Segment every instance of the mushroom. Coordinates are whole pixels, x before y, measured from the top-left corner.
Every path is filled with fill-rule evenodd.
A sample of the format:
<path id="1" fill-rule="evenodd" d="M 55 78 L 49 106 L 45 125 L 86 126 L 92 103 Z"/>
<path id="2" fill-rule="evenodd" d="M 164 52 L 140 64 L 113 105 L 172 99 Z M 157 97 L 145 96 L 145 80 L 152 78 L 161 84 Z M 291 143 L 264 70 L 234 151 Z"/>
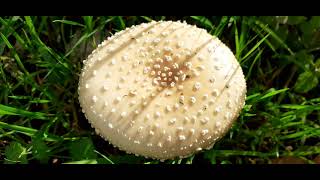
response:
<path id="1" fill-rule="evenodd" d="M 210 149 L 218 139 L 224 136 L 238 116 L 245 103 L 246 93 L 246 84 L 242 70 L 231 50 L 216 37 L 209 34 L 206 30 L 190 25 L 185 22 L 161 21 L 153 21 L 130 27 L 117 33 L 103 42 L 83 61 L 84 65 L 80 77 L 78 90 L 80 103 L 83 112 L 91 125 L 99 135 L 119 149 L 133 154 L 155 159 L 165 160 L 178 157 L 183 158 L 205 149 Z"/>

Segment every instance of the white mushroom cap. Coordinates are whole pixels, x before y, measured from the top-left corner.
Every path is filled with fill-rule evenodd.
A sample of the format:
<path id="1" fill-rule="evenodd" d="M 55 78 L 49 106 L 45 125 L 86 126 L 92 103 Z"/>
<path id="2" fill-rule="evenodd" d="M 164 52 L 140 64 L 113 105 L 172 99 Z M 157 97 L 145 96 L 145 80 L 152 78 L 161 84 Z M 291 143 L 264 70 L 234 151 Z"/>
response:
<path id="1" fill-rule="evenodd" d="M 120 149 L 129 153 L 162 160 L 189 156 L 200 150 L 211 148 L 215 142 L 227 132 L 238 116 L 245 103 L 246 91 L 246 85 L 242 70 L 232 52 L 218 38 L 211 35 L 204 30 L 181 22 L 163 21 L 158 22 L 154 21 L 131 27 L 119 32 L 100 44 L 84 62 L 84 67 L 80 78 L 78 91 L 80 104 L 86 117 L 99 135 Z"/>

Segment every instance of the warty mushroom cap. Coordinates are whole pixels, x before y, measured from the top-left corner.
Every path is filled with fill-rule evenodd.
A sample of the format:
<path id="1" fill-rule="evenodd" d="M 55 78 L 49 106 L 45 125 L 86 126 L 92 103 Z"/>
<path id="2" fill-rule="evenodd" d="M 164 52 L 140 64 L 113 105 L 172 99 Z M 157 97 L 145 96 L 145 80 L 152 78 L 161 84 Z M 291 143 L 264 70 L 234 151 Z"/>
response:
<path id="1" fill-rule="evenodd" d="M 186 157 L 204 149 L 210 149 L 217 140 L 224 136 L 238 116 L 245 103 L 246 93 L 246 84 L 242 70 L 231 50 L 215 36 L 210 35 L 207 31 L 188 24 L 184 22 L 162 21 L 153 21 L 130 27 L 117 33 L 100 44 L 84 61 L 84 66 L 81 73 L 78 91 L 80 104 L 84 114 L 98 134 L 116 147 L 127 152 L 142 156 L 161 160 Z"/>

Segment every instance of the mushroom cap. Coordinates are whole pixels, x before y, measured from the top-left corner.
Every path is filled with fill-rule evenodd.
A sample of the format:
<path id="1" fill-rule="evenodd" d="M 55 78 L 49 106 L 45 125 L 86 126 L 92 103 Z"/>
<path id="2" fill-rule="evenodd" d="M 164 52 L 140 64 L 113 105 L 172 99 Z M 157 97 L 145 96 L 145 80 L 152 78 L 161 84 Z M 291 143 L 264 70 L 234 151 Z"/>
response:
<path id="1" fill-rule="evenodd" d="M 161 160 L 186 157 L 204 149 L 210 149 L 218 139 L 224 136 L 238 116 L 245 103 L 246 93 L 246 84 L 242 70 L 231 50 L 216 37 L 211 35 L 205 30 L 188 24 L 184 22 L 162 21 L 153 21 L 130 27 L 117 33 L 100 44 L 84 61 L 84 66 L 80 76 L 78 92 L 80 104 L 83 112 L 91 125 L 99 135 L 121 150 L 138 155 Z"/>

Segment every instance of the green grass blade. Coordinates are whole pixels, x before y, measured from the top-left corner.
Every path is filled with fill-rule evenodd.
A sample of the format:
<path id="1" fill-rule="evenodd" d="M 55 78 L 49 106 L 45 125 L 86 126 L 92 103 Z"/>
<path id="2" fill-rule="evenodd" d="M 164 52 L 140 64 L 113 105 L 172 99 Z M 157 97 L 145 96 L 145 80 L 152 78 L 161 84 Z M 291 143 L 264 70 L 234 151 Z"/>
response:
<path id="1" fill-rule="evenodd" d="M 3 40 L 9 49 L 13 50 L 14 56 L 16 60 L 16 61 L 21 69 L 22 71 L 23 69 L 24 73 L 28 75 L 29 73 L 25 68 L 22 62 L 21 61 L 20 57 L 19 56 L 16 52 L 14 48 L 5 36 L 0 32 L 1 39 Z"/>
<path id="2" fill-rule="evenodd" d="M 219 37 L 222 33 L 225 27 L 228 23 L 229 19 L 229 17 L 225 16 L 224 15 L 221 19 L 219 24 L 215 30 L 214 33 L 215 36 Z"/>
<path id="3" fill-rule="evenodd" d="M 259 52 L 251 64 L 248 72 L 245 79 L 248 80 L 251 74 L 253 67 L 256 63 L 256 61 L 260 58 L 263 51 L 264 50 L 260 50 Z"/>
<path id="4" fill-rule="evenodd" d="M 64 163 L 62 164 L 98 164 L 97 160 L 96 159 L 93 159 L 89 160 L 85 160 L 75 161 Z"/>
<path id="5" fill-rule="evenodd" d="M 31 137 L 35 136 L 39 131 L 39 130 L 27 127 L 16 125 L 14 125 L 3 122 L 0 121 L 0 128 L 12 130 L 16 131 Z M 57 135 L 47 134 L 48 135 L 44 136 L 44 140 L 54 142 L 65 140 L 73 140 L 77 139 L 76 137 L 70 138 L 62 137 Z"/>
<path id="6" fill-rule="evenodd" d="M 214 26 L 211 21 L 207 18 L 203 16 L 189 16 L 193 19 L 194 19 L 205 27 L 209 28 L 210 30 L 214 28 Z"/>
<path id="7" fill-rule="evenodd" d="M 260 98 L 260 100 L 270 97 L 276 95 L 280 93 L 282 93 L 290 89 L 288 88 L 283 88 L 285 89 L 275 90 L 274 90 L 266 94 Z"/>
<path id="8" fill-rule="evenodd" d="M 66 54 L 64 57 L 65 58 L 67 58 L 74 50 L 76 48 L 82 43 L 88 39 L 98 31 L 98 29 L 95 29 L 94 31 L 89 34 L 84 34 L 75 44 Z"/>
<path id="9" fill-rule="evenodd" d="M 44 113 L 38 112 L 31 112 L 16 108 L 7 106 L 0 104 L 0 115 L 19 115 L 17 116 L 27 117 L 33 119 L 37 119 L 46 120 L 48 119 L 48 115 Z"/>
<path id="10" fill-rule="evenodd" d="M 117 17 L 120 23 L 121 30 L 125 29 L 126 27 L 125 23 L 122 17 L 120 16 Z"/>
<path id="11" fill-rule="evenodd" d="M 267 38 L 265 41 L 265 42 L 274 53 L 277 53 L 275 48 L 272 44 Z M 256 27 L 252 27 L 252 28 L 262 39 L 264 36 L 264 34 L 259 31 Z"/>
<path id="12" fill-rule="evenodd" d="M 256 94 L 249 95 L 247 96 L 246 101 L 248 101 L 252 99 L 254 99 L 262 94 L 260 93 L 254 93 Z"/>
<path id="13" fill-rule="evenodd" d="M 115 163 L 103 154 L 95 150 L 93 151 L 95 152 L 101 156 L 111 164 L 115 164 Z"/>
<path id="14" fill-rule="evenodd" d="M 66 20 L 55 20 L 52 22 L 56 23 L 54 22 L 59 22 L 65 24 L 76 26 L 79 26 L 84 27 L 86 26 L 82 24 L 77 22 Z"/>
<path id="15" fill-rule="evenodd" d="M 245 62 L 247 57 L 253 53 L 263 42 L 267 39 L 270 34 L 268 34 L 262 39 L 251 49 L 250 50 L 245 56 L 241 58 L 240 63 L 241 61 L 241 64 Z"/>
<path id="16" fill-rule="evenodd" d="M 39 45 L 43 48 L 50 54 L 64 67 L 67 72 L 71 71 L 70 67 L 66 64 L 68 63 L 63 62 L 64 60 L 56 53 L 50 48 L 44 44 L 40 38 L 39 37 L 35 30 L 35 28 L 32 21 L 31 17 L 27 16 L 26 15 L 25 19 L 28 27 L 31 32 L 32 37 L 36 40 Z"/>
<path id="17" fill-rule="evenodd" d="M 4 27 L 9 28 L 12 32 L 17 41 L 22 45 L 24 49 L 27 49 L 28 47 L 25 42 L 22 38 L 16 31 L 16 30 L 11 27 L 4 19 L 0 17 L 0 23 L 4 25 Z"/>
<path id="18" fill-rule="evenodd" d="M 292 51 L 284 41 L 272 30 L 264 24 L 258 20 L 256 20 L 255 23 L 256 24 L 261 28 L 270 34 L 271 34 L 272 37 L 277 41 L 292 55 L 294 55 L 293 51 Z"/>
<path id="19" fill-rule="evenodd" d="M 276 156 L 276 153 L 272 152 L 268 153 L 266 153 L 255 151 L 249 151 L 233 150 L 213 150 L 216 152 L 214 152 L 216 156 L 228 157 L 229 156 L 258 156 L 263 157 L 272 156 Z"/>
<path id="20" fill-rule="evenodd" d="M 238 59 L 240 58 L 240 48 L 241 50 L 240 45 L 239 38 L 237 24 L 236 25 L 236 20 L 234 20 L 235 34 L 235 39 L 236 51 L 236 55 L 235 55 L 237 60 Z"/>
<path id="21" fill-rule="evenodd" d="M 145 20 L 149 22 L 153 21 L 154 20 L 146 16 L 141 16 L 141 18 L 143 18 Z"/>
<path id="22" fill-rule="evenodd" d="M 93 28 L 93 24 L 94 26 L 93 21 L 93 17 L 91 16 L 84 16 L 83 19 L 84 20 L 87 32 L 91 32 Z"/>
<path id="23" fill-rule="evenodd" d="M 283 136 L 278 139 L 282 140 L 287 139 L 292 139 L 306 137 L 310 137 L 314 136 L 316 137 L 320 137 L 320 129 L 308 129 L 308 130 L 297 132 L 287 135 Z"/>
<path id="24" fill-rule="evenodd" d="M 38 130 L 35 129 L 22 126 L 14 125 L 3 122 L 0 121 L 0 128 L 8 129 L 20 132 L 21 133 L 25 134 L 29 136 L 33 136 Z"/>
<path id="25" fill-rule="evenodd" d="M 320 106 L 306 105 L 289 104 L 288 104 L 284 104 L 279 106 L 280 108 L 291 109 L 299 110 L 303 109 L 316 110 L 320 110 Z"/>

